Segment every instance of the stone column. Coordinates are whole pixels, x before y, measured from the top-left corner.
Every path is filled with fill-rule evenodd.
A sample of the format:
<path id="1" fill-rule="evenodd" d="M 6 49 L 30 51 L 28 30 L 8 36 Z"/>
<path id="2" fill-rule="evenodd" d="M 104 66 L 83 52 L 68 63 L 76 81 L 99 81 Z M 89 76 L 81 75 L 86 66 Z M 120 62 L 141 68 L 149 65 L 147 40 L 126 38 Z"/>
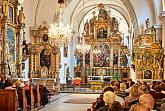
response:
<path id="1" fill-rule="evenodd" d="M 162 13 L 162 15 L 160 16 L 160 21 L 162 26 L 162 47 L 164 49 L 164 53 L 163 53 L 163 69 L 164 69 L 164 72 L 163 72 L 163 79 L 165 79 L 165 11 Z M 165 1 L 165 0 L 162 0 Z M 164 3 L 165 3 L 165 2 Z M 165 5 L 165 4 L 164 5 Z M 164 8 L 165 8 L 165 7 Z"/>

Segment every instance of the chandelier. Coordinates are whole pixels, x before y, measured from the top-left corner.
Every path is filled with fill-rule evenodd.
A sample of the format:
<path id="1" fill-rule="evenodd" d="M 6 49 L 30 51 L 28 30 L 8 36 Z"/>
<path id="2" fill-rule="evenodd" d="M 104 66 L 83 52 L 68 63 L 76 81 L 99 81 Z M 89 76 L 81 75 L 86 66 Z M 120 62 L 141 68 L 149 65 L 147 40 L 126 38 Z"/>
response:
<path id="1" fill-rule="evenodd" d="M 62 21 L 62 15 L 63 11 L 61 10 L 60 9 L 59 20 L 60 18 L 59 23 L 55 23 L 50 25 L 49 32 L 49 36 L 51 39 L 52 43 L 56 44 L 55 45 L 55 46 L 60 47 L 64 44 L 68 44 L 71 40 L 72 36 L 72 31 L 69 25 L 67 24 L 68 25 L 64 25 L 64 23 Z M 63 5 L 62 4 L 65 2 L 60 3 L 62 2 L 59 2 L 57 3 Z"/>

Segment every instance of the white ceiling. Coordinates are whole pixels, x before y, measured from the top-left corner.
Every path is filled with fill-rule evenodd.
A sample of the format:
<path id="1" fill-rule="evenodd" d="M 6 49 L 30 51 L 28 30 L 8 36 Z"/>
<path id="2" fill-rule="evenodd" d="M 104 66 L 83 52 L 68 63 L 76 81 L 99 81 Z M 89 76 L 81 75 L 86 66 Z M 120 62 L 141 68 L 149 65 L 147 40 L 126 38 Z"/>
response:
<path id="1" fill-rule="evenodd" d="M 63 20 L 64 23 L 69 23 L 72 27 L 76 31 L 80 30 L 78 28 L 84 16 L 91 12 L 91 10 L 95 10 L 97 6 L 97 4 L 101 3 L 105 4 L 111 8 L 116 11 L 125 18 L 125 20 L 128 24 L 128 26 L 133 27 L 137 32 L 138 34 L 139 26 L 140 26 L 145 23 L 146 18 L 150 18 L 151 22 L 151 24 L 159 24 L 159 15 L 162 11 L 162 5 L 161 0 L 84 0 L 84 8 L 83 6 L 83 0 L 64 0 L 67 1 L 67 6 L 64 8 L 66 9 L 64 13 Z M 27 25 L 27 26 L 32 27 L 36 27 L 44 23 L 50 24 L 54 22 L 56 18 L 56 8 L 57 0 L 21 0 L 23 3 Z M 83 12 L 83 7 L 85 12 L 84 14 Z"/>

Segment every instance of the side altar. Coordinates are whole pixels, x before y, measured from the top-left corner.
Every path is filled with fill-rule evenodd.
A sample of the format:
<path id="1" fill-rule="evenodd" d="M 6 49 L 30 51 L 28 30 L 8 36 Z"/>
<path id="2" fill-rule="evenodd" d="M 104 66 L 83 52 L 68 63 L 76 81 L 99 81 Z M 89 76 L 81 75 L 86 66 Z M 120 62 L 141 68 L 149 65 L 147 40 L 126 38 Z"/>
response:
<path id="1" fill-rule="evenodd" d="M 83 37 L 78 37 L 78 41 L 81 45 L 82 41 L 85 46 L 90 46 L 90 48 L 83 49 L 83 54 L 80 52 L 82 51 L 77 48 L 75 51 L 75 56 L 77 59 L 77 65 L 74 70 L 78 72 L 76 73 L 75 71 L 75 76 L 79 76 L 82 78 L 82 82 L 86 83 L 87 82 L 93 83 L 94 81 L 98 81 L 103 80 L 103 82 L 109 82 L 111 78 L 118 80 L 122 80 L 127 79 L 130 75 L 130 70 L 128 64 L 129 52 L 128 48 L 123 42 L 123 35 L 119 30 L 119 24 L 118 20 L 114 17 L 111 17 L 105 9 L 103 4 L 99 4 L 98 7 L 98 14 L 97 16 L 95 11 L 93 12 L 93 16 L 90 20 L 86 20 L 86 22 L 84 25 Z"/>
<path id="2" fill-rule="evenodd" d="M 136 75 L 137 80 L 144 79 L 148 81 L 155 80 L 161 80 L 162 77 L 163 79 L 163 60 L 162 62 L 163 56 L 163 50 L 161 46 L 162 46 L 160 41 L 156 39 L 156 29 L 152 26 L 151 28 L 149 19 L 147 19 L 146 22 L 146 26 L 145 31 L 143 26 L 141 29 L 141 35 L 135 39 L 134 45 L 133 64 L 135 66 L 134 68 Z"/>
<path id="3" fill-rule="evenodd" d="M 30 78 L 34 78 L 32 79 L 39 84 L 44 84 L 42 85 L 46 86 L 49 91 L 53 91 L 56 90 L 56 92 L 59 92 L 60 85 L 59 80 L 59 69 L 60 57 L 61 55 L 59 50 L 52 42 L 50 38 L 49 36 L 48 38 L 48 28 L 45 26 L 41 26 L 41 24 L 38 28 L 32 29 L 30 31 L 30 37 L 31 43 L 29 47 L 30 48 L 29 57 L 29 66 Z"/>

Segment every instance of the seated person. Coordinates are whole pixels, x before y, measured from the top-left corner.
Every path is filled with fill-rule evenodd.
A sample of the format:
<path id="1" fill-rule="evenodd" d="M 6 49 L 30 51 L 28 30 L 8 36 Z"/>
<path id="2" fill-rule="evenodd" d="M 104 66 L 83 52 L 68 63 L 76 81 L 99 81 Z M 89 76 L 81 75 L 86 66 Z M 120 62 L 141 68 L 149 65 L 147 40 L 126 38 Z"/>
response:
<path id="1" fill-rule="evenodd" d="M 0 77 L 0 89 L 4 89 L 5 88 L 4 79 L 4 78 L 1 74 Z"/>
<path id="2" fill-rule="evenodd" d="M 147 107 L 140 103 L 134 105 L 132 105 L 129 111 L 149 111 Z"/>
<path id="3" fill-rule="evenodd" d="M 111 107 L 115 100 L 115 94 L 113 92 L 109 91 L 105 92 L 103 95 L 103 99 L 105 103 L 105 105 L 104 106 L 99 108 L 99 109 L 96 110 L 99 111 L 106 111 Z"/>
<path id="4" fill-rule="evenodd" d="M 13 84 L 11 80 L 11 79 L 8 78 L 5 82 L 5 89 L 15 89 L 13 86 Z"/>
<path id="5" fill-rule="evenodd" d="M 141 95 L 139 99 L 139 103 L 143 104 L 145 106 L 150 110 L 153 110 L 154 106 L 154 99 L 151 94 L 144 94 L 142 95 Z"/>
<path id="6" fill-rule="evenodd" d="M 109 107 L 110 108 L 106 111 L 123 111 L 123 107 L 121 106 L 120 102 L 116 101 L 111 105 L 113 106 Z"/>
<path id="7" fill-rule="evenodd" d="M 96 109 L 100 109 L 99 108 L 104 106 L 105 104 L 104 100 L 103 99 L 103 94 L 108 91 L 114 92 L 114 89 L 113 88 L 109 86 L 105 86 L 103 90 L 101 96 L 100 94 L 100 98 L 97 102 L 96 105 Z"/>
<path id="8" fill-rule="evenodd" d="M 24 89 L 26 90 L 30 90 L 29 81 L 26 81 L 25 84 Z"/>

